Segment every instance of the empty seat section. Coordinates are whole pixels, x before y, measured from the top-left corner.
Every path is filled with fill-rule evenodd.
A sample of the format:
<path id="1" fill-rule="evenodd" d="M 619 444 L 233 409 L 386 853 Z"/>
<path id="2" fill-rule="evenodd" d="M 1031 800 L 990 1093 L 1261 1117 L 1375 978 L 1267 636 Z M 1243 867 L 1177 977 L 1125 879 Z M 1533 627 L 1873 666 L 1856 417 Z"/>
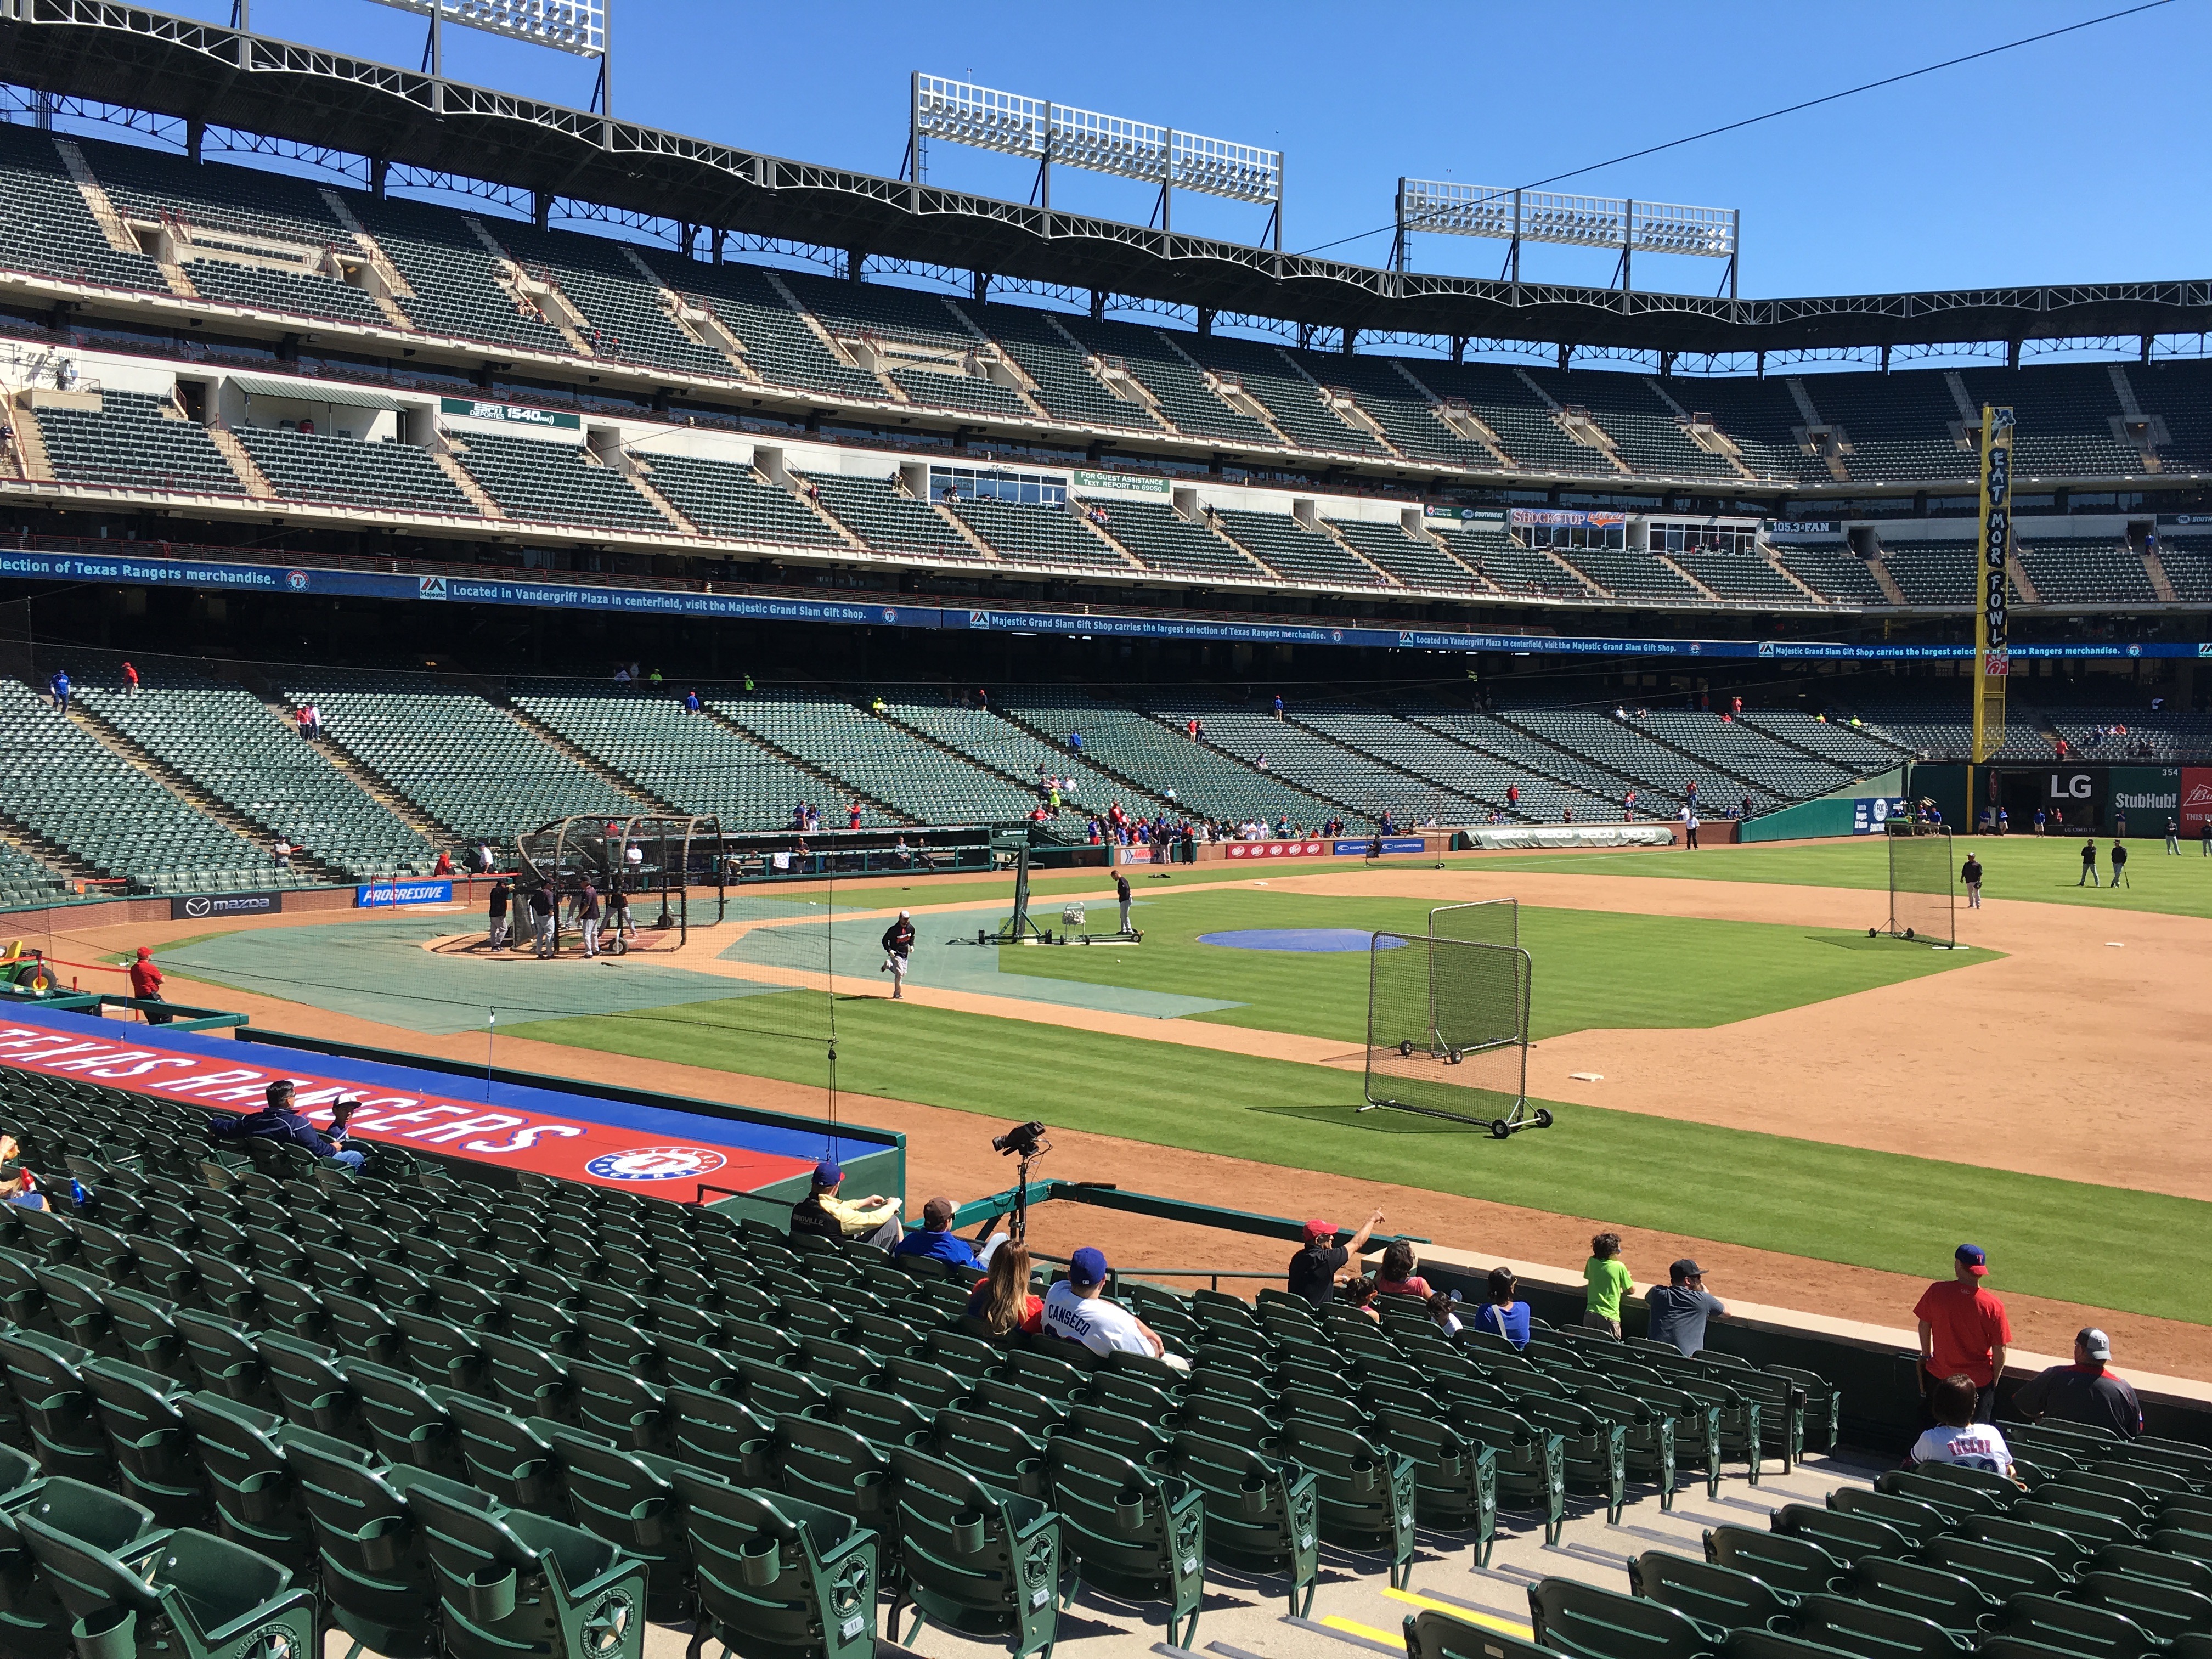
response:
<path id="1" fill-rule="evenodd" d="M 30 854 L 0 842 L 0 909 L 74 902 L 78 896 L 58 872 Z"/>
<path id="2" fill-rule="evenodd" d="M 639 255 L 680 297 L 707 307 L 741 345 L 747 363 L 770 384 L 882 404 L 891 401 L 874 377 L 839 358 L 811 330 L 759 269 L 739 264 L 713 264 L 691 260 L 671 251 L 639 247 Z"/>
<path id="3" fill-rule="evenodd" d="M 1765 558 L 1755 554 L 1702 553 L 1684 552 L 1668 556 L 1688 574 L 1722 599 L 1752 601 L 1768 605 L 1807 606 L 1815 603 Z"/>
<path id="4" fill-rule="evenodd" d="M 1746 710 L 1739 722 L 1765 731 L 1800 749 L 1808 750 L 1860 776 L 1890 769 L 1907 757 L 1905 748 L 1862 727 L 1854 727 L 1839 719 L 1824 720 L 1802 710 L 1760 708 Z"/>
<path id="5" fill-rule="evenodd" d="M 1387 579 L 1323 532 L 1311 529 L 1288 515 L 1229 508 L 1214 513 L 1218 523 L 1235 541 L 1294 584 L 1339 587 L 1374 587 L 1388 586 Z"/>
<path id="6" fill-rule="evenodd" d="M 1467 565 L 1503 592 L 1521 597 L 1583 599 L 1592 597 L 1591 589 L 1540 549 L 1524 547 L 1500 530 L 1457 528 L 1447 519 L 1438 532 L 1447 550 L 1461 562 Z"/>
<path id="7" fill-rule="evenodd" d="M 0 679 L 0 815 L 109 878 L 130 879 L 139 890 L 178 891 L 173 882 L 197 878 L 203 891 L 277 883 L 270 854 L 187 803 L 58 713 L 21 681 Z"/>
<path id="8" fill-rule="evenodd" d="M 2103 363 L 2058 363 L 2017 370 L 1970 368 L 1958 372 L 1971 406 L 2011 406 L 2016 416 L 2013 465 L 2019 475 L 2045 478 L 2073 477 L 2125 477 L 2143 473 L 2142 453 L 2152 434 L 2143 430 L 2143 445 L 2125 436 L 2127 419 L 2113 380 L 2113 366 Z M 2122 371 L 2131 377 L 2140 370 L 2130 364 Z"/>
<path id="9" fill-rule="evenodd" d="M 240 427 L 235 430 L 241 443 L 283 499 L 304 502 L 340 504 L 375 510 L 478 517 L 481 512 L 422 448 L 394 441 L 368 442 L 331 434 L 300 433 L 275 428 Z"/>
<path id="10" fill-rule="evenodd" d="M 1560 548 L 1553 550 L 1616 598 L 1678 602 L 1697 600 L 1701 597 L 1691 585 L 1652 555 L 1632 549 L 1591 548 Z"/>
<path id="11" fill-rule="evenodd" d="M 793 546 L 841 547 L 847 545 L 833 529 L 780 485 L 763 481 L 749 465 L 689 455 L 647 452 L 635 458 L 649 470 L 649 483 L 689 519 L 707 533 Z"/>
<path id="12" fill-rule="evenodd" d="M 940 690 L 908 686 L 884 691 L 889 716 L 936 741 L 1000 772 L 1042 788 L 1048 778 L 1073 778 L 1073 792 L 1062 797 L 1090 811 L 1103 811 L 1117 801 L 1130 811 L 1161 810 L 1164 803 L 1095 769 L 1061 745 L 1079 726 L 1048 734 L 1058 742 L 1046 742 L 998 713 L 960 705 Z"/>
<path id="13" fill-rule="evenodd" d="M 1833 477 L 1821 455 L 1808 453 L 1799 434 L 1808 424 L 1784 378 L 1703 377 L 1668 382 L 1668 390 L 1693 416 L 1704 414 L 1737 446 L 1743 465 L 1762 481 L 1788 484 L 1831 483 Z"/>
<path id="14" fill-rule="evenodd" d="M 103 391 L 97 409 L 43 407 L 34 414 L 55 477 L 67 482 L 118 488 L 243 496 L 246 488 L 200 424 L 183 419 L 172 399 L 137 392 Z"/>
<path id="15" fill-rule="evenodd" d="M 1489 592 L 1489 585 L 1445 552 L 1430 535 L 1411 533 L 1397 524 L 1368 520 L 1332 520 L 1329 526 L 1366 559 L 1408 586 L 1457 593 Z"/>
<path id="16" fill-rule="evenodd" d="M 1235 379 L 1246 396 L 1263 405 L 1277 427 L 1300 449 L 1371 459 L 1387 457 L 1391 452 L 1366 428 L 1339 415 L 1324 398 L 1322 387 L 1331 383 L 1323 371 L 1330 360 L 1306 353 L 1304 365 L 1315 378 L 1301 374 L 1281 349 L 1266 343 L 1218 336 L 1189 337 L 1182 343 L 1185 350 L 1218 377 Z"/>
<path id="17" fill-rule="evenodd" d="M 355 783 L 258 697 L 240 686 L 217 682 L 173 659 L 134 694 L 125 690 L 114 665 L 80 666 L 76 693 L 84 704 L 151 754 L 270 834 L 281 834 L 320 861 L 356 878 L 426 872 L 435 855 L 422 836 Z"/>
<path id="18" fill-rule="evenodd" d="M 1612 771 L 1636 781 L 1640 791 L 1653 787 L 1680 799 L 1690 781 L 1697 782 L 1699 793 L 1716 810 L 1733 803 L 1731 779 L 1717 775 L 1711 766 L 1674 750 L 1629 724 L 1593 710 L 1519 707 L 1499 710 L 1502 719 L 1559 747 L 1595 761 Z"/>
<path id="19" fill-rule="evenodd" d="M 800 482 L 818 487 L 821 504 L 875 551 L 892 555 L 977 562 L 984 557 L 927 505 L 902 492 L 895 479 L 819 473 Z"/>
<path id="20" fill-rule="evenodd" d="M 1391 706 L 1404 717 L 1497 757 L 1504 763 L 1609 802 L 1619 802 L 1628 787 L 1637 787 L 1640 806 L 1655 797 L 1672 809 L 1681 803 L 1673 787 L 1655 785 L 1606 768 L 1579 750 L 1558 746 L 1492 714 L 1455 708 L 1438 702 L 1401 700 Z"/>
<path id="21" fill-rule="evenodd" d="M 1158 331 L 1129 323 L 1069 315 L 1060 321 L 1081 343 L 1131 374 L 1152 392 L 1163 416 L 1182 434 L 1249 449 L 1280 450 L 1282 442 L 1264 423 L 1231 407 L 1208 386 L 1201 371 Z M 1183 337 L 1188 345 L 1196 337 Z"/>
<path id="22" fill-rule="evenodd" d="M 1976 546 L 1971 542 L 1892 542 L 1885 540 L 1882 562 L 1909 604 L 1973 608 L 1976 591 Z"/>
<path id="23" fill-rule="evenodd" d="M 1941 370 L 1912 370 L 1887 374 L 1845 372 L 1806 375 L 1802 380 L 1825 424 L 1838 428 L 1849 452 L 1842 458 L 1852 480 L 1973 480 L 1978 477 L 1978 456 L 1959 447 L 1951 428 L 1960 422 L 1960 413 Z"/>
<path id="24" fill-rule="evenodd" d="M 1148 568 L 1161 574 L 1209 580 L 1270 580 L 1269 572 L 1203 525 L 1185 519 L 1168 504 L 1115 496 L 1097 498 L 1087 503 L 1106 513 L 1106 521 L 1101 527 Z"/>
<path id="25" fill-rule="evenodd" d="M 948 501 L 948 507 L 1009 562 L 1132 574 L 1130 565 L 1118 551 L 1086 527 L 1066 506 L 1032 505 L 981 497 Z"/>
<path id="26" fill-rule="evenodd" d="M 1532 368 L 1526 372 L 1561 404 L 1588 410 L 1590 417 L 1613 440 L 1623 461 L 1639 474 L 1701 479 L 1729 479 L 1739 476 L 1724 455 L 1705 450 L 1688 436 L 1674 410 L 1638 374 L 1601 370 L 1565 371 Z"/>
<path id="27" fill-rule="evenodd" d="M 380 199 L 349 194 L 349 207 L 413 290 L 395 301 L 420 328 L 433 333 L 505 343 L 538 352 L 574 356 L 567 340 L 533 308 L 526 309 L 500 284 L 501 264 L 472 232 L 463 213 L 394 197 Z"/>
<path id="28" fill-rule="evenodd" d="M 2027 579 L 2044 604 L 2154 604 L 2158 602 L 2140 555 L 2127 541 L 2081 538 L 2016 540 L 2016 554 Z"/>
<path id="29" fill-rule="evenodd" d="M 471 431 L 452 437 L 460 463 L 512 518 L 544 522 L 596 526 L 641 533 L 677 534 L 673 526 L 619 472 L 589 458 L 582 447 Z"/>
<path id="30" fill-rule="evenodd" d="M 1314 826 L 1335 812 L 1336 805 L 1238 762 L 1206 744 L 1191 742 L 1181 728 L 1194 710 L 1175 709 L 1165 725 L 1121 702 L 1108 702 L 1073 688 L 1028 686 L 1006 690 L 1000 700 L 1005 713 L 1040 731 L 1057 734 L 1081 731 L 1085 753 L 1187 811 L 1218 823 L 1236 823 L 1255 818 Z M 1371 828 L 1370 821 L 1354 815 L 1350 821 L 1359 829 Z"/>
<path id="31" fill-rule="evenodd" d="M 1587 447 L 1569 437 L 1543 400 L 1510 367 L 1489 362 L 1452 363 L 1435 362 L 1419 364 L 1413 372 L 1442 398 L 1464 400 L 1470 412 L 1497 434 L 1506 453 L 1521 468 L 1540 472 L 1582 477 L 1615 477 L 1617 472 L 1601 449 Z"/>
<path id="32" fill-rule="evenodd" d="M 156 222 L 167 216 L 181 216 L 195 239 L 203 229 L 216 234 L 226 229 L 319 249 L 350 240 L 312 181 L 303 177 L 214 161 L 192 161 L 189 157 L 131 144 L 76 139 L 86 161 L 117 210 L 129 219 Z"/>
<path id="33" fill-rule="evenodd" d="M 2177 598 L 2187 601 L 2212 601 L 2212 542 L 2179 538 L 2169 541 L 2161 540 L 2158 550 L 2159 561 Z"/>
<path id="34" fill-rule="evenodd" d="M 1461 794 L 1428 777 L 1410 775 L 1323 736 L 1319 728 L 1291 720 L 1277 720 L 1270 711 L 1240 704 L 1204 691 L 1192 690 L 1169 701 L 1148 698 L 1149 711 L 1165 721 L 1200 718 L 1207 743 L 1255 766 L 1264 760 L 1270 773 L 1374 821 L 1388 810 L 1400 826 L 1408 826 L 1432 817 L 1443 823 L 1468 823 L 1486 817 L 1490 805 Z"/>
<path id="35" fill-rule="evenodd" d="M 0 265 L 64 280 L 166 293 L 168 286 L 157 264 L 142 252 L 113 249 L 64 163 L 53 135 L 28 125 L 0 125 Z"/>
<path id="36" fill-rule="evenodd" d="M 641 811 L 641 802 L 574 763 L 481 696 L 422 673 L 374 674 L 292 670 L 282 676 L 282 692 L 294 708 L 312 701 L 320 712 L 324 732 L 376 776 L 459 838 L 499 842 L 566 816 L 625 817 Z"/>
<path id="37" fill-rule="evenodd" d="M 602 684 L 552 678 L 513 682 L 509 691 L 519 708 L 654 798 L 688 813 L 715 815 L 725 830 L 770 830 L 789 825 L 794 804 L 817 804 L 842 828 L 844 799 L 829 798 L 836 787 L 707 714 L 690 714 L 676 696 L 644 692 L 618 693 Z M 904 821 L 866 802 L 861 823 L 871 829 Z"/>
<path id="38" fill-rule="evenodd" d="M 1616 816 L 1600 797 L 1510 763 L 1394 714 L 1358 704 L 1299 705 L 1294 720 L 1340 742 L 1431 781 L 1480 806 L 1535 822 L 1558 822 L 1570 807 L 1577 820 L 1593 822 Z M 1518 787 L 1518 799 L 1509 805 L 1508 790 Z"/>
<path id="39" fill-rule="evenodd" d="M 1779 562 L 1794 575 L 1825 597 L 1846 604 L 1878 605 L 1890 603 L 1865 560 L 1854 554 L 1846 544 L 1777 544 L 1773 549 Z"/>
<path id="40" fill-rule="evenodd" d="M 1875 727 L 1878 734 L 1902 745 L 1919 759 L 1964 759 L 1971 754 L 1971 715 L 1963 688 L 1946 698 L 1910 694 L 1858 693 L 1850 697 L 1850 709 Z M 2019 690 L 2011 692 L 2006 743 L 1997 754 L 1998 758 L 2028 760 L 2047 759 L 2052 748 L 2037 726 L 2038 717 Z"/>
<path id="41" fill-rule="evenodd" d="M 1362 356 L 1326 357 L 1310 353 L 1299 359 L 1323 385 L 1340 386 L 1353 394 L 1360 409 L 1376 422 L 1393 447 L 1409 459 L 1452 465 L 1480 471 L 1498 471 L 1501 464 L 1487 447 L 1448 426 L 1437 411 L 1435 394 L 1416 381 L 1426 365 Z"/>
<path id="42" fill-rule="evenodd" d="M 1158 434 L 1163 429 L 1140 398 L 1118 396 L 1091 366 L 1093 354 L 1073 342 L 1048 314 L 1023 306 L 961 302 L 961 308 L 1021 367 L 1036 384 L 1035 396 L 1054 419 L 1080 425 Z"/>
<path id="43" fill-rule="evenodd" d="M 389 329 L 392 323 L 367 292 L 308 267 L 284 269 L 224 258 L 201 243 L 202 252 L 183 266 L 185 276 L 200 295 L 211 300 L 368 327 Z"/>
<path id="44" fill-rule="evenodd" d="M 2212 714 L 2175 709 L 2148 710 L 2140 702 L 2122 705 L 2094 701 L 2062 706 L 2038 700 L 2053 730 L 2066 739 L 2073 754 L 2085 759 L 2119 761 L 2133 757 L 2166 762 L 2198 762 L 2212 755 Z"/>
<path id="45" fill-rule="evenodd" d="M 716 696 L 710 704 L 718 714 L 855 791 L 886 803 L 915 822 L 937 824 L 1008 824 L 1023 820 L 1039 805 L 1042 792 L 939 749 L 914 733 L 823 690 L 763 687 L 750 696 Z M 1054 830 L 1066 839 L 1081 839 L 1073 823 L 1064 817 Z"/>
<path id="46" fill-rule="evenodd" d="M 856 283 L 785 272 L 782 282 L 832 337 L 851 350 L 874 349 L 894 381 L 916 403 L 944 405 L 1031 423 L 1037 417 L 1018 393 L 986 377 L 978 354 L 979 342 L 945 299 L 938 296 L 884 284 Z"/>
<path id="47" fill-rule="evenodd" d="M 659 283 L 647 282 L 626 256 L 623 246 L 599 236 L 537 228 L 501 220 L 490 228 L 508 254 L 531 277 L 550 283 L 581 314 L 586 325 L 579 330 L 596 356 L 617 362 L 663 366 L 693 374 L 729 379 L 735 372 L 721 353 L 696 342 L 672 320 L 660 302 Z"/>
<path id="48" fill-rule="evenodd" d="M 1838 764 L 1805 754 L 1757 727 L 1725 719 L 1717 712 L 1676 709 L 1652 709 L 1637 723 L 1655 736 L 1755 787 L 1757 792 L 1772 800 L 1796 800 L 1826 793 L 1852 781 L 1852 774 Z"/>

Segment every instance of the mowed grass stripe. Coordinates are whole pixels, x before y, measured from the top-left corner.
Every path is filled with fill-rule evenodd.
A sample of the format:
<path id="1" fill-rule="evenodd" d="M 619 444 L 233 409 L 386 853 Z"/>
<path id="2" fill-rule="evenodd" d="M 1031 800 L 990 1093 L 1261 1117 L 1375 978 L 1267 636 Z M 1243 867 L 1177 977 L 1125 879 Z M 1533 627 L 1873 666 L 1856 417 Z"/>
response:
<path id="1" fill-rule="evenodd" d="M 2117 890 L 2080 884 L 2080 839 L 2029 836 L 1954 837 L 1953 852 L 1960 864 L 1972 850 L 1985 867 L 1984 905 L 2021 900 L 2212 918 L 2212 857 L 2203 856 L 2198 841 L 2184 840 L 2179 856 L 2165 852 L 2162 817 L 2155 834 L 2129 839 L 2128 885 Z M 1780 884 L 1887 892 L 1887 846 L 1872 836 L 1810 843 L 1719 848 L 1466 856 L 1448 860 L 1449 867 L 1491 871 L 1525 869 L 1552 874 L 1623 875 L 1753 884 Z M 2099 878 L 2108 881 L 2111 835 L 2097 836 Z M 1882 903 L 1869 904 L 1869 925 L 1884 921 Z M 1962 891 L 1957 900 L 1963 923 L 1966 901 Z"/>
<path id="2" fill-rule="evenodd" d="M 844 999 L 836 1005 L 840 1088 L 978 1114 L 977 1134 L 991 1133 L 987 1121 L 1041 1117 L 1055 1126 L 1291 1168 L 1322 1171 L 1913 1275 L 1939 1272 L 1960 1237 L 1990 1249 L 2005 1289 L 2148 1315 L 2208 1323 L 2207 1301 L 2157 1242 L 2212 1236 L 2212 1204 L 1595 1108 L 1553 1105 L 1559 1126 L 1499 1144 L 1478 1133 L 1386 1112 L 1359 1115 L 1356 1073 L 872 999 Z M 505 1028 L 512 1035 L 818 1086 L 826 1081 L 819 1041 L 827 1006 L 820 994 L 787 993 L 611 1015 L 532 1022 Z M 1993 1127 L 1931 1103 L 1931 1125 L 1986 1134 Z M 1441 1241 L 1519 1254 L 1513 1238 Z M 1432 1231 L 1414 1214 L 1393 1219 L 1415 1233 Z M 1223 1204 L 1249 1208 L 1244 1195 L 1225 1189 Z M 1775 1121 L 1786 1124 L 1789 1102 L 1778 1095 Z"/>
<path id="3" fill-rule="evenodd" d="M 1942 951 L 1899 941 L 1869 941 L 1863 933 L 1796 926 L 1521 906 L 1518 939 L 1533 960 L 1532 1036 L 1538 1040 L 1588 1029 L 1696 1029 L 1723 1024 L 1996 959 L 1989 950 Z M 1190 1016 L 1206 1022 L 1363 1042 L 1369 994 L 1370 953 L 1249 951 L 1199 942 L 1203 935 L 1251 929 L 1354 929 L 1426 934 L 1428 900 L 1318 896 L 1278 890 L 1147 890 L 1133 917 L 1145 939 L 1139 946 L 1000 947 L 1000 972 L 1242 1001 L 1246 1006 Z"/>

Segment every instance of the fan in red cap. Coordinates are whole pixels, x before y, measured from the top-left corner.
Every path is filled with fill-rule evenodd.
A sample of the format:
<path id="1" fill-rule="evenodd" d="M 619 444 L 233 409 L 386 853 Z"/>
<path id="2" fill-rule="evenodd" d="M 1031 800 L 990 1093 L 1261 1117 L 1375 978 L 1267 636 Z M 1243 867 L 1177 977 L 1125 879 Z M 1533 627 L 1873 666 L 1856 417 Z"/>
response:
<path id="1" fill-rule="evenodd" d="M 1344 1246 L 1334 1243 L 1339 1230 L 1333 1221 L 1312 1218 L 1304 1223 L 1304 1246 L 1290 1261 L 1286 1286 L 1292 1294 L 1304 1297 L 1319 1308 L 1333 1299 L 1339 1279 L 1350 1275 L 1352 1259 L 1365 1247 L 1376 1226 L 1384 1220 L 1383 1212 L 1378 1208 Z"/>

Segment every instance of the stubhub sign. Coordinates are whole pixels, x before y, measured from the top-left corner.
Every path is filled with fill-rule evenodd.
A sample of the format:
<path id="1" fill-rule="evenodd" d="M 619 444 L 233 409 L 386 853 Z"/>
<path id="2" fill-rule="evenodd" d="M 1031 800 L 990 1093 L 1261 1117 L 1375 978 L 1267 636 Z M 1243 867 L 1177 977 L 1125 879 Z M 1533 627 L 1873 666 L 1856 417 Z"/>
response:
<path id="1" fill-rule="evenodd" d="M 386 907 L 422 903 L 450 902 L 453 896 L 452 879 L 421 879 L 390 881 L 357 885 L 356 908 Z"/>

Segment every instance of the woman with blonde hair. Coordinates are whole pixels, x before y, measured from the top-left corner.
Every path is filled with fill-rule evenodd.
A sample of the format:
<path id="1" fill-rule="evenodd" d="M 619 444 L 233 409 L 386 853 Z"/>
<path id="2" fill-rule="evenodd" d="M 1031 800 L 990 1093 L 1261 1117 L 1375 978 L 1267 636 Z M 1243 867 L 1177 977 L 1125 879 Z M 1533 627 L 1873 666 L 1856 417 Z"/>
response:
<path id="1" fill-rule="evenodd" d="M 1018 1333 L 1035 1334 L 1042 1329 L 1042 1301 L 1030 1291 L 1030 1257 L 1024 1243 L 1010 1241 L 1002 1243 L 992 1253 L 986 1277 L 976 1284 L 965 1311 L 968 1317 L 980 1321 L 992 1337 L 1004 1337 Z"/>

